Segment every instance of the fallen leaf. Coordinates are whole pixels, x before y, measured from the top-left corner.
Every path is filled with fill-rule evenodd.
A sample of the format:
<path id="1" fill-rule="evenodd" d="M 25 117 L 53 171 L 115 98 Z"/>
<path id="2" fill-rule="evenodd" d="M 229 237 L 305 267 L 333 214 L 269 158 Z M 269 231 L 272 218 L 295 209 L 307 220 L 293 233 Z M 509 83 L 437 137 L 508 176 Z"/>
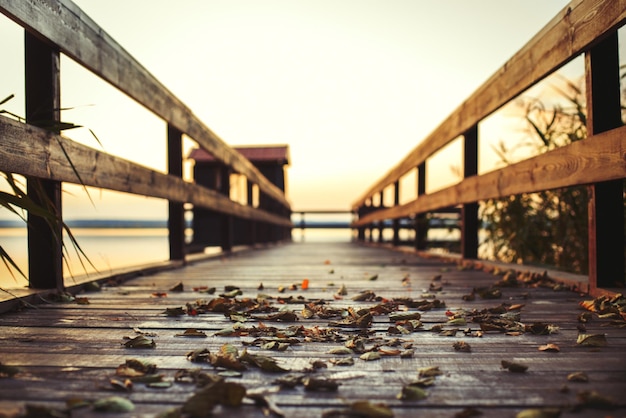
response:
<path id="1" fill-rule="evenodd" d="M 453 348 L 457 351 L 466 352 L 471 352 L 471 348 L 469 344 L 463 341 L 458 341 L 453 344 Z"/>
<path id="2" fill-rule="evenodd" d="M 471 407 L 468 407 L 459 412 L 454 415 L 454 418 L 470 418 L 477 417 L 482 415 L 481 411 Z"/>
<path id="3" fill-rule="evenodd" d="M 354 351 L 349 348 L 345 347 L 336 347 L 338 348 L 334 348 L 328 351 L 329 354 L 338 355 L 349 355 L 354 354 Z"/>
<path id="4" fill-rule="evenodd" d="M 152 349 L 156 347 L 156 343 L 155 342 L 142 335 L 137 336 L 137 337 L 130 339 L 124 343 L 125 348 L 144 349 Z"/>
<path id="5" fill-rule="evenodd" d="M 114 390 L 123 391 L 127 392 L 132 390 L 133 386 L 133 384 L 131 380 L 130 379 L 126 379 L 123 381 L 115 379 L 110 379 L 110 383 Z"/>
<path id="6" fill-rule="evenodd" d="M 502 359 L 501 364 L 502 368 L 507 369 L 512 372 L 517 373 L 521 373 L 525 372 L 528 368 L 528 366 L 518 363 L 510 362 Z"/>
<path id="7" fill-rule="evenodd" d="M 182 292 L 184 289 L 183 283 L 181 282 L 178 283 L 178 284 L 169 289 L 169 291 L 174 292 Z"/>
<path id="8" fill-rule="evenodd" d="M 533 408 L 531 409 L 527 409 L 519 412 L 516 416 L 516 418 L 558 418 L 561 414 L 561 410 L 557 408 Z"/>
<path id="9" fill-rule="evenodd" d="M 583 407 L 601 409 L 611 409 L 616 407 L 616 402 L 608 396 L 601 395 L 598 391 L 593 390 L 591 391 L 582 391 L 577 394 L 577 398 L 579 402 L 578 406 Z"/>
<path id="10" fill-rule="evenodd" d="M 370 361 L 379 360 L 381 357 L 380 353 L 376 351 L 371 351 L 361 355 L 359 358 L 362 360 L 366 361 Z"/>
<path id="11" fill-rule="evenodd" d="M 326 378 L 308 377 L 303 379 L 303 383 L 305 390 L 310 391 L 326 391 L 333 392 L 338 390 L 339 384 L 337 381 Z"/>
<path id="12" fill-rule="evenodd" d="M 116 375 L 121 377 L 125 377 L 134 378 L 148 374 L 153 374 L 156 370 L 156 365 L 147 361 L 144 361 L 136 359 L 127 359 L 125 363 L 118 366 L 116 370 Z"/>
<path id="13" fill-rule="evenodd" d="M 544 345 L 543 345 L 538 348 L 540 352 L 541 351 L 554 352 L 559 352 L 560 350 L 559 346 L 555 344 L 551 343 L 549 343 Z"/>
<path id="14" fill-rule="evenodd" d="M 189 328 L 184 331 L 184 332 L 179 334 L 175 334 L 175 336 L 180 337 L 195 337 L 206 338 L 207 334 L 202 331 L 193 328 Z"/>
<path id="15" fill-rule="evenodd" d="M 330 361 L 333 365 L 338 366 L 350 366 L 354 365 L 354 359 L 351 357 L 347 357 L 345 358 L 335 359 L 331 359 Z"/>
<path id="16" fill-rule="evenodd" d="M 568 381 L 585 383 L 589 381 L 589 379 L 586 373 L 582 372 L 574 372 L 569 374 L 568 373 L 567 379 Z"/>
<path id="17" fill-rule="evenodd" d="M 421 377 L 434 377 L 443 374 L 440 370 L 438 366 L 432 366 L 430 367 L 422 368 L 418 369 L 418 375 Z"/>
<path id="18" fill-rule="evenodd" d="M 387 405 L 383 404 L 374 404 L 367 401 L 358 401 L 353 403 L 350 407 L 350 411 L 356 412 L 360 414 L 366 418 L 393 418 L 393 412 Z"/>
<path id="19" fill-rule="evenodd" d="M 157 389 L 166 389 L 171 387 L 172 386 L 172 382 L 166 381 L 159 381 L 155 382 L 148 382 L 146 386 L 150 388 Z"/>
<path id="20" fill-rule="evenodd" d="M 94 410 L 102 412 L 117 413 L 123 413 L 130 412 L 134 410 L 134 404 L 128 399 L 117 396 L 112 396 L 110 397 L 104 398 L 96 400 L 93 404 Z"/>
<path id="21" fill-rule="evenodd" d="M 417 320 L 421 319 L 421 314 L 418 312 L 404 312 L 402 313 L 393 313 L 389 315 L 389 320 L 392 322 L 402 321 L 413 320 Z"/>
<path id="22" fill-rule="evenodd" d="M 186 313 L 183 307 L 175 307 L 173 308 L 165 308 L 167 309 L 163 312 L 167 315 L 165 316 L 169 316 L 173 317 L 185 315 Z"/>
<path id="23" fill-rule="evenodd" d="M 338 290 L 336 294 L 340 296 L 346 296 L 348 293 L 347 289 L 345 285 L 346 284 L 342 284 Z"/>
<path id="24" fill-rule="evenodd" d="M 425 399 L 428 395 L 427 391 L 418 386 L 407 385 L 402 388 L 401 392 L 396 395 L 397 399 L 402 400 L 409 401 L 413 401 Z"/>
<path id="25" fill-rule="evenodd" d="M 277 360 L 271 357 L 253 354 L 249 353 L 245 348 L 243 352 L 239 359 L 240 361 L 244 362 L 259 368 L 264 371 L 273 373 L 280 372 L 288 372 L 288 370 L 278 365 Z"/>
<path id="26" fill-rule="evenodd" d="M 223 380 L 218 380 L 204 387 L 189 398 L 182 407 L 182 412 L 190 415 L 194 417 L 200 417 L 211 416 L 211 412 L 215 406 L 220 405 L 231 407 L 236 407 L 240 406 L 246 393 L 246 388 L 241 384 L 234 382 L 227 382 Z"/>
<path id="27" fill-rule="evenodd" d="M 577 344 L 583 346 L 602 347 L 608 345 L 605 334 L 579 334 L 577 338 Z"/>
<path id="28" fill-rule="evenodd" d="M 381 356 L 396 356 L 401 354 L 401 351 L 397 349 L 384 349 L 382 348 L 378 350 L 378 351 Z"/>
<path id="29" fill-rule="evenodd" d="M 85 297 L 76 297 L 75 300 L 76 303 L 80 305 L 89 305 L 90 303 L 89 298 Z"/>

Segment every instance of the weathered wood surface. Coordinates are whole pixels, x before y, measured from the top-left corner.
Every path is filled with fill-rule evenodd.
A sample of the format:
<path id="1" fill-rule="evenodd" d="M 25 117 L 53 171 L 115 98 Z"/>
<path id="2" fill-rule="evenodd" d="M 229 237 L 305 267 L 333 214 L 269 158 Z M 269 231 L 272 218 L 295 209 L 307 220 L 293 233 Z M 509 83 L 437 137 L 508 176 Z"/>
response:
<path id="1" fill-rule="evenodd" d="M 6 117 L 0 116 L 0 135 L 3 141 L 0 151 L 0 166 L 4 171 L 53 180 L 166 199 L 177 202 L 194 204 L 195 206 L 208 208 L 223 213 L 284 226 L 291 226 L 290 220 L 257 208 L 240 204 L 217 192 L 193 183 L 186 182 L 182 178 L 162 173 L 125 159 L 108 154 L 39 128 L 17 122 Z"/>
<path id="2" fill-rule="evenodd" d="M 167 389 L 153 389 L 136 382 L 131 392 L 114 392 L 109 382 L 118 366 L 133 357 L 153 362 L 169 382 L 177 370 L 196 368 L 212 373 L 213 366 L 188 362 L 186 353 L 206 347 L 214 354 L 227 342 L 241 350 L 256 337 L 218 336 L 214 333 L 234 325 L 222 312 L 167 317 L 164 310 L 215 298 L 228 285 L 238 285 L 243 293 L 236 298 L 256 298 L 261 292 L 276 298 L 303 297 L 305 301 L 324 300 L 329 307 L 373 308 L 382 301 L 357 302 L 351 298 L 366 289 L 385 299 L 442 300 L 446 306 L 425 311 L 398 306 L 400 311 L 421 312 L 423 327 L 407 335 L 388 335 L 388 328 L 393 325 L 387 314 L 373 316 L 366 348 L 398 338 L 416 350 L 411 358 L 391 356 L 374 361 L 363 361 L 355 353 L 353 366 L 335 366 L 329 361 L 343 356 L 328 354 L 329 349 L 343 346 L 346 342 L 313 342 L 301 337 L 285 351 L 268 351 L 249 345 L 249 352 L 271 356 L 292 373 L 328 377 L 341 383 L 336 391 L 306 391 L 302 385 L 268 395 L 287 417 L 319 417 L 332 410 L 345 408 L 355 401 L 386 402 L 395 417 L 451 417 L 473 407 L 485 417 L 513 417 L 525 408 L 560 407 L 562 417 L 626 416 L 626 327 L 610 326 L 610 320 L 594 317 L 586 325 L 589 334 L 606 334 L 606 347 L 577 346 L 579 301 L 592 299 L 569 290 L 556 291 L 546 287 L 501 287 L 502 299 L 462 300 L 475 287 L 491 286 L 503 277 L 479 270 L 458 269 L 455 264 L 348 243 L 295 243 L 247 252 L 148 276 L 80 295 L 88 298 L 89 304 L 45 304 L 0 316 L 0 363 L 18 367 L 20 372 L 13 377 L 0 378 L 0 408 L 7 410 L 27 403 L 63 408 L 69 398 L 93 400 L 117 394 L 133 401 L 136 409 L 131 413 L 106 416 L 154 416 L 183 404 L 197 388 L 188 383 L 175 383 Z M 558 327 L 558 333 L 547 335 L 522 334 L 514 337 L 498 332 L 487 332 L 481 337 L 464 335 L 463 330 L 479 331 L 479 323 L 461 325 L 455 337 L 442 336 L 430 329 L 449 320 L 445 312 L 472 311 L 504 304 L 523 304 L 520 321 L 527 325 L 541 322 Z M 419 368 L 437 366 L 442 371 L 421 401 L 402 401 L 395 398 L 404 385 L 417 379 Z M 280 304 L 273 298 L 270 305 L 296 311 L 299 321 L 291 323 L 249 318 L 244 327 L 265 325 L 285 329 L 291 326 L 328 329 L 330 319 L 302 318 L 303 302 Z M 267 373 L 251 367 L 239 377 L 226 379 L 244 385 L 248 391 L 271 387 L 284 373 Z M 579 391 L 594 391 L 613 399 L 618 408 L 606 411 L 588 407 L 573 413 Z M 154 333 L 155 349 L 131 349 L 123 347 L 124 338 L 136 336 L 134 329 Z M 263 410 L 247 401 L 239 409 L 216 407 L 214 416 L 262 417 Z M 513 373 L 501 368 L 502 359 L 529 365 L 526 373 Z M 176 337 L 190 327 L 206 332 L 207 338 Z M 356 328 L 336 328 L 339 336 L 347 338 L 366 333 Z M 589 383 L 567 382 L 568 373 L 586 372 Z M 104 416 L 87 407 L 72 411 L 72 417 Z M 453 343 L 461 340 L 471 345 L 471 353 L 454 351 Z M 558 353 L 538 351 L 538 347 L 551 342 L 561 347 Z M 329 367 L 308 373 L 312 360 L 322 360 Z M 332 296 L 345 284 L 348 294 L 338 301 Z M 216 287 L 214 295 L 193 290 L 201 286 Z M 298 284 L 298 289 L 278 293 L 278 287 Z M 309 290 L 299 288 L 304 278 L 309 280 Z M 182 293 L 168 290 L 183 282 Z M 168 294 L 162 298 L 154 295 L 160 291 Z"/>
<path id="3" fill-rule="evenodd" d="M 425 212 L 444 207 L 522 193 L 532 193 L 550 189 L 562 188 L 624 178 L 626 174 L 626 127 L 620 127 L 556 149 L 548 152 L 482 175 L 469 177 L 450 187 L 418 198 L 405 204 L 383 209 L 359 218 L 353 225 L 358 226 L 366 225 L 376 220 L 389 219 Z"/>
<path id="4" fill-rule="evenodd" d="M 513 56 L 426 138 L 422 141 L 401 161 L 365 192 L 352 206 L 357 207 L 364 204 L 366 200 L 389 185 L 420 164 L 433 154 L 512 99 L 555 70 L 564 65 L 589 46 L 598 38 L 622 24 L 626 17 L 626 0 L 579 0 L 573 1 L 556 16 L 518 52 Z"/>
<path id="5" fill-rule="evenodd" d="M 182 102 L 97 24 L 72 2 L 67 0 L 39 1 L 12 1 L 0 0 L 0 12 L 16 22 L 32 33 L 42 37 L 57 45 L 59 50 L 123 92 L 196 141 L 219 160 L 232 167 L 235 171 L 244 175 L 265 193 L 284 206 L 289 208 L 289 203 L 281 191 L 261 174 L 258 169 L 237 151 L 227 146 L 219 136 L 212 131 Z"/>

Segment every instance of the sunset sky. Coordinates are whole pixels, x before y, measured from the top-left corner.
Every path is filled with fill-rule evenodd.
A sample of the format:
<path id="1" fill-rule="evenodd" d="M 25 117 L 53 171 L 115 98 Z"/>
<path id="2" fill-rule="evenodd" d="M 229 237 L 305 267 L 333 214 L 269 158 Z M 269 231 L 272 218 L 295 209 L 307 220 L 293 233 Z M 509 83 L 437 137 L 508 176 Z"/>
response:
<path id="1" fill-rule="evenodd" d="M 331 0 L 183 0 L 179 2 L 160 0 L 75 0 L 78 5 L 199 116 L 202 121 L 230 145 L 267 144 L 290 144 L 291 164 L 288 170 L 288 197 L 294 209 L 346 208 L 436 127 L 569 2 L 562 0 Z M 91 128 L 102 143 L 102 148 L 85 128 L 67 133 L 71 138 L 162 171 L 165 167 L 165 124 L 140 107 L 66 58 L 62 60 L 62 106 L 72 108 L 63 112 L 62 119 Z M 165 219 L 166 203 L 142 198 L 124 199 L 92 190 L 93 207 L 82 191 L 73 187 L 65 198 L 65 213 L 67 218 L 116 217 Z M 0 42 L 4 55 L 0 80 L 0 100 L 13 93 L 17 96 L 1 108 L 23 115 L 23 69 L 22 34 L 20 28 L 0 14 Z M 450 167 L 459 163 L 445 158 L 431 175 L 431 186 L 452 176 Z"/>

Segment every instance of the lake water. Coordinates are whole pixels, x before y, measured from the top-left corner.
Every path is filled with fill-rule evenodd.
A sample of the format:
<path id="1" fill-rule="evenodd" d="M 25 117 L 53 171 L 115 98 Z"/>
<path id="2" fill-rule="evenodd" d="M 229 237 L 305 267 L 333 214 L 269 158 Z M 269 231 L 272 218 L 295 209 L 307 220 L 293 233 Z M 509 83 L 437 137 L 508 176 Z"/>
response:
<path id="1" fill-rule="evenodd" d="M 148 263 L 164 261 L 169 258 L 169 249 L 167 233 L 167 229 L 131 228 L 105 228 L 101 229 L 89 228 L 77 228 L 71 230 L 82 249 L 87 255 L 96 268 L 98 272 L 105 273 L 115 269 Z M 10 255 L 23 271 L 27 273 L 27 234 L 25 228 L 0 229 L 0 244 L 6 252 Z M 307 241 L 350 241 L 351 233 L 348 229 L 324 230 L 309 229 L 303 233 L 298 229 L 294 229 L 292 235 L 294 242 Z M 83 267 L 70 241 L 66 239 L 65 244 L 69 252 L 68 262 L 70 267 L 64 266 L 64 274 L 67 284 L 71 284 L 70 268 L 73 275 L 78 276 L 97 271 L 89 265 Z M 4 265 L 0 263 L 0 287 L 5 288 L 25 287 L 29 282 L 15 271 L 15 278 Z"/>

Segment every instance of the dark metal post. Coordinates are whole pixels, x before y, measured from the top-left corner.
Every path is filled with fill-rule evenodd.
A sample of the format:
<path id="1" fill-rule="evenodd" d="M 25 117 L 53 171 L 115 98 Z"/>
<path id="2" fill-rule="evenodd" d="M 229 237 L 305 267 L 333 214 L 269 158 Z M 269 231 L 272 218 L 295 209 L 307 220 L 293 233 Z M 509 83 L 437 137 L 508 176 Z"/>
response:
<path id="1" fill-rule="evenodd" d="M 185 239 L 184 234 L 185 230 L 184 209 L 184 202 L 174 202 L 170 201 L 168 205 L 169 212 L 168 219 L 169 248 L 170 260 L 185 260 Z M 182 178 L 183 172 L 182 139 L 182 132 L 168 124 L 167 129 L 167 150 L 168 170 L 169 174 Z"/>
<path id="2" fill-rule="evenodd" d="M 62 216 L 61 183 L 56 181 L 27 178 L 27 192 L 31 199 L 56 214 L 59 221 L 51 224 L 41 217 L 28 212 L 28 247 L 29 287 L 64 290 L 63 271 L 63 254 L 62 249 L 63 231 L 61 222 Z M 59 134 L 60 108 L 60 55 L 58 49 L 25 31 L 25 83 L 26 117 L 27 123 L 43 127 Z"/>
<path id="3" fill-rule="evenodd" d="M 461 253 L 463 258 L 478 258 L 478 227 L 479 223 L 478 216 L 478 202 L 463 204 L 461 215 Z M 478 174 L 478 125 L 475 125 L 464 133 L 464 179 Z"/>
<path id="4" fill-rule="evenodd" d="M 622 179 L 593 184 L 589 188 L 589 203 L 588 207 L 589 231 L 589 280 L 592 291 L 598 287 L 621 287 L 625 284 L 624 269 L 624 185 Z M 614 33 L 592 48 L 585 56 L 587 97 L 587 127 L 588 135 L 595 135 L 621 126 L 620 89 L 618 46 L 618 32 Z"/>

